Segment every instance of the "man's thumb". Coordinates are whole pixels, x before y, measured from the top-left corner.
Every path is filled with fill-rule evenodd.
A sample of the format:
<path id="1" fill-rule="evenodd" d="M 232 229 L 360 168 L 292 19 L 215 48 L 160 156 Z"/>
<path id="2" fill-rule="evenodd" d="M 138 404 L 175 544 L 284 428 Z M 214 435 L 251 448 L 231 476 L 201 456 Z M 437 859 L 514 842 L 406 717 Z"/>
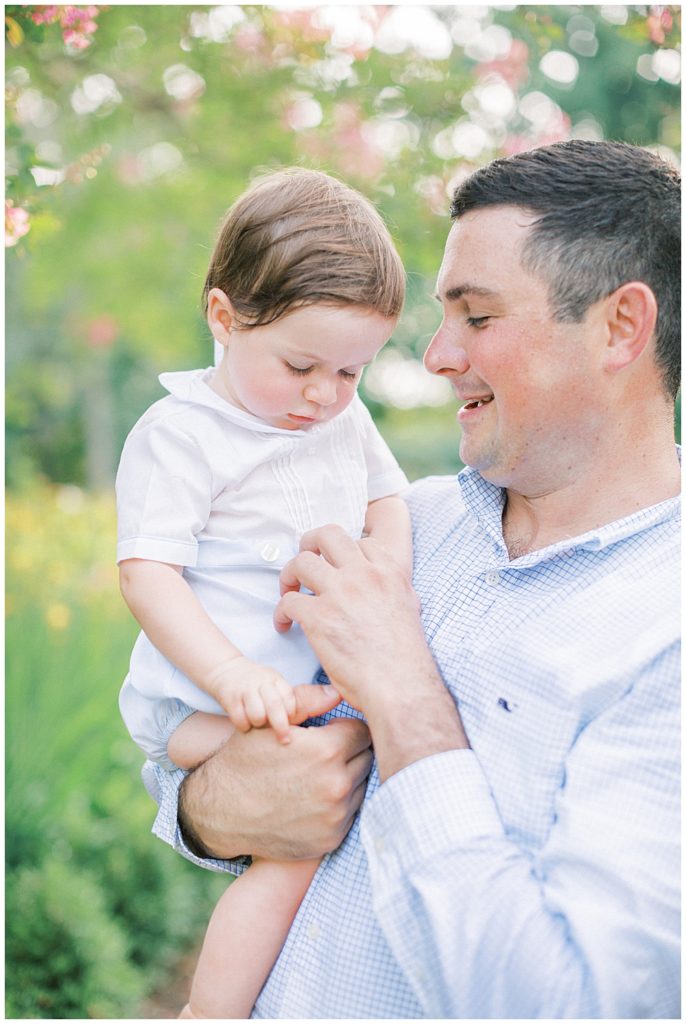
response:
<path id="1" fill-rule="evenodd" d="M 338 704 L 342 698 L 336 689 L 331 684 L 323 685 L 302 684 L 293 688 L 296 699 L 296 708 L 295 715 L 291 717 L 291 724 L 300 724 L 308 718 L 319 716 L 330 710 Z"/>

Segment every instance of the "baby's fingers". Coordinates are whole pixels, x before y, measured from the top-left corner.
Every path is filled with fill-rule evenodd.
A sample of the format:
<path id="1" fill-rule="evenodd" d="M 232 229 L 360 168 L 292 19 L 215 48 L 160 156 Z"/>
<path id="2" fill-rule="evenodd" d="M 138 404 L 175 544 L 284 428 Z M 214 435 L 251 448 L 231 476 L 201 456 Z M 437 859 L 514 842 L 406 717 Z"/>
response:
<path id="1" fill-rule="evenodd" d="M 225 709 L 233 726 L 240 732 L 248 732 L 252 726 L 244 705 L 242 697 L 238 697 L 228 703 Z"/>
<path id="2" fill-rule="evenodd" d="M 291 687 L 284 683 L 271 683 L 261 687 L 261 694 L 266 711 L 268 721 L 279 741 L 285 744 L 290 742 L 290 718 L 294 715 L 296 708 L 296 701 Z"/>

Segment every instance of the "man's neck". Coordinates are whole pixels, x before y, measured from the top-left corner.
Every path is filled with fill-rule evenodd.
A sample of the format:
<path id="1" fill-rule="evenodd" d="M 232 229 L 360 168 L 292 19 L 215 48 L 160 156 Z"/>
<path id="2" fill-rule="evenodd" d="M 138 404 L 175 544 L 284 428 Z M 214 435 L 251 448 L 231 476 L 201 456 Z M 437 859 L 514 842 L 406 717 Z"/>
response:
<path id="1" fill-rule="evenodd" d="M 503 535 L 511 560 L 561 541 L 575 537 L 678 495 L 680 488 L 680 465 L 673 442 L 669 447 L 662 445 L 657 452 L 635 449 L 601 468 L 600 461 L 594 462 L 590 471 L 578 474 L 561 488 L 548 490 L 537 494 L 524 494 L 508 487 L 503 517 Z"/>

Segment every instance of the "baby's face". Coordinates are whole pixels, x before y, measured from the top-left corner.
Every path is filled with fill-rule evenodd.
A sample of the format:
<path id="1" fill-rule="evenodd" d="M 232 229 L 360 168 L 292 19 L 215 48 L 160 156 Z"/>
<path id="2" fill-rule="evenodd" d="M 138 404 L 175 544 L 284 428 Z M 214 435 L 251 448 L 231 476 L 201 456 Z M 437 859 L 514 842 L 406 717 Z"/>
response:
<path id="1" fill-rule="evenodd" d="M 246 330 L 233 330 L 227 340 L 223 358 L 213 380 L 214 389 L 233 404 L 272 425 L 284 429 L 305 429 L 332 419 L 344 410 L 355 395 L 363 367 L 371 362 L 390 337 L 398 320 L 361 307 L 337 307 L 326 305 L 314 305 L 297 309 L 273 323 Z"/>

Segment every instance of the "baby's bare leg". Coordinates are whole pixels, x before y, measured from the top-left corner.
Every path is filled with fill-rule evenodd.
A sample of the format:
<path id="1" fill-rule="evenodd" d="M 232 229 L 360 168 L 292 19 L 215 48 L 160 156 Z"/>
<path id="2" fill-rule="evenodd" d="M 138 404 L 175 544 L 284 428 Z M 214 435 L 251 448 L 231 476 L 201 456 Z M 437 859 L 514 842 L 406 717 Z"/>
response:
<path id="1" fill-rule="evenodd" d="M 189 1003 L 180 1014 L 181 1018 L 217 1019 L 247 1019 L 282 947 L 297 911 L 318 866 L 319 860 L 282 862 L 255 860 L 250 868 L 232 884 L 217 904 L 208 927 L 193 981 Z"/>
<path id="2" fill-rule="evenodd" d="M 196 711 L 182 722 L 172 734 L 167 745 L 168 756 L 175 765 L 186 770 L 194 768 L 212 756 L 226 741 L 234 730 L 228 717 Z"/>

